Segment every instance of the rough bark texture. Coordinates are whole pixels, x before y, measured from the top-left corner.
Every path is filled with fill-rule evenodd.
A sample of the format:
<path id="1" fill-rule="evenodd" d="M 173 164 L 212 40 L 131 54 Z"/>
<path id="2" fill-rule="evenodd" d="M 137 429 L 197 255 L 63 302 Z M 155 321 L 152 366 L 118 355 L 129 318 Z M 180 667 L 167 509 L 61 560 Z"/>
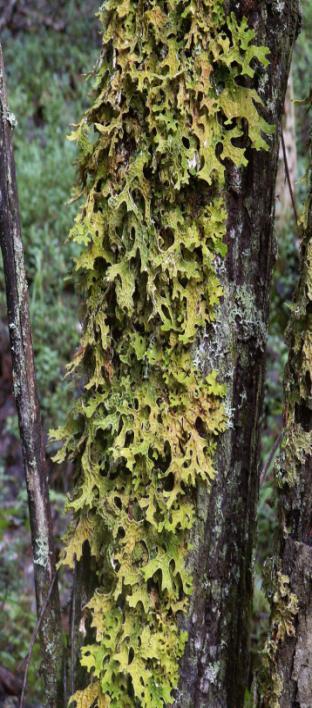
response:
<path id="1" fill-rule="evenodd" d="M 285 422 L 285 443 L 280 462 L 279 479 L 281 485 L 280 510 L 282 539 L 280 550 L 280 572 L 288 578 L 289 592 L 296 596 L 298 612 L 293 622 L 293 626 L 283 639 L 277 643 L 275 662 L 276 675 L 281 683 L 280 708 L 309 708 L 312 704 L 312 511 L 311 479 L 312 467 L 312 337 L 311 314 L 312 292 L 311 282 L 312 266 L 312 184 L 311 191 L 307 227 L 302 246 L 302 266 L 295 306 L 289 333 L 290 352 L 285 381 L 286 397 Z"/>
<path id="2" fill-rule="evenodd" d="M 282 691 L 280 699 L 280 708 L 309 708 L 312 704 L 312 583 L 311 575 L 312 555 L 311 537 L 306 541 L 298 540 L 303 537 L 299 534 L 294 533 L 292 537 L 288 537 L 284 544 L 282 565 L 283 571 L 289 578 L 291 591 L 297 595 L 299 610 L 295 623 L 295 637 L 289 637 L 281 645 L 278 651 L 278 673 L 282 681 Z M 311 479 L 312 463 L 311 459 L 302 467 L 303 476 L 309 477 L 309 484 L 311 488 Z M 312 512 L 311 505 L 311 493 L 309 488 L 310 504 L 309 514 L 311 527 Z"/>
<path id="3" fill-rule="evenodd" d="M 11 134 L 14 117 L 9 113 L 5 88 L 3 57 L 0 45 L 0 159 L 1 163 L 0 178 L 0 235 L 6 285 L 8 314 L 13 370 L 14 389 L 18 413 L 28 495 L 34 562 L 35 583 L 38 615 L 44 606 L 50 587 L 55 575 L 55 563 L 48 489 L 47 471 L 39 407 L 36 390 L 27 287 L 25 273 L 18 204 L 14 161 Z M 62 689 L 62 641 L 59 596 L 55 582 L 51 599 L 41 624 L 41 641 L 43 660 L 43 673 L 46 687 L 45 700 L 49 708 L 60 704 Z"/>
<path id="4" fill-rule="evenodd" d="M 228 8 L 247 16 L 250 24 L 255 28 L 260 42 L 271 49 L 270 68 L 258 82 L 268 118 L 278 127 L 268 153 L 250 151 L 248 168 L 244 170 L 228 169 L 227 203 L 228 207 L 228 252 L 226 271 L 223 275 L 225 297 L 214 332 L 198 344 L 198 355 L 209 370 L 215 368 L 222 372 L 228 387 L 228 406 L 232 414 L 232 424 L 219 446 L 217 461 L 218 476 L 210 496 L 200 489 L 198 497 L 198 522 L 194 537 L 194 590 L 188 627 L 189 641 L 182 665 L 180 688 L 175 705 L 183 707 L 239 708 L 244 703 L 244 694 L 249 678 L 249 627 L 252 593 L 252 554 L 255 526 L 255 514 L 258 489 L 258 468 L 259 418 L 261 413 L 265 359 L 265 343 L 269 288 L 273 257 L 273 231 L 274 199 L 279 137 L 278 132 L 283 108 L 293 44 L 298 30 L 298 0 L 282 0 L 270 2 L 248 2 L 234 3 Z"/>

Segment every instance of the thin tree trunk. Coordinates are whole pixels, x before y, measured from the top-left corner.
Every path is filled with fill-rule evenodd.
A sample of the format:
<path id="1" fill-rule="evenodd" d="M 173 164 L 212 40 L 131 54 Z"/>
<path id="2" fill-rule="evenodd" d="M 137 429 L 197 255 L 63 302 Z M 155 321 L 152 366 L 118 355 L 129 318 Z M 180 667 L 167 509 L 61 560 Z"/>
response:
<path id="1" fill-rule="evenodd" d="M 38 615 L 44 606 L 51 584 L 55 578 L 55 560 L 49 499 L 46 461 L 39 407 L 36 389 L 27 286 L 25 272 L 12 142 L 11 138 L 13 118 L 8 109 L 5 83 L 2 51 L 0 47 L 0 235 L 6 285 L 8 317 L 13 368 L 14 389 L 17 406 L 27 486 L 34 562 L 35 585 Z M 41 629 L 42 668 L 45 684 L 45 702 L 50 707 L 62 705 L 62 635 L 59 596 L 56 581 L 42 622 Z"/>
<path id="2" fill-rule="evenodd" d="M 282 126 L 289 179 L 292 193 L 295 197 L 296 190 L 297 168 L 296 128 L 293 86 L 292 73 L 290 72 L 287 88 Z M 285 160 L 282 142 L 281 140 L 279 152 L 279 157 L 276 187 L 276 217 L 277 227 L 281 230 L 285 225 L 285 221 L 289 219 L 289 215 L 293 212 L 292 198 L 287 180 L 285 168 Z"/>
<path id="3" fill-rule="evenodd" d="M 301 274 L 288 335 L 290 350 L 285 379 L 285 428 L 284 439 L 277 472 L 277 479 L 280 489 L 279 505 L 281 538 L 279 556 L 276 562 L 275 582 L 272 611 L 272 636 L 267 646 L 270 675 L 268 684 L 264 690 L 264 706 L 278 705 L 282 708 L 309 708 L 312 704 L 312 582 L 311 578 L 312 560 L 312 505 L 311 484 L 312 462 L 312 325 L 311 321 L 312 295 L 311 275 L 312 261 L 312 182 L 306 230 L 302 244 Z"/>
<path id="4" fill-rule="evenodd" d="M 188 628 L 189 639 L 182 666 L 179 696 L 175 705 L 183 707 L 239 708 L 244 703 L 244 693 L 249 681 L 249 634 L 252 596 L 252 553 L 255 529 L 255 515 L 258 490 L 258 455 L 260 418 L 262 405 L 265 358 L 266 325 L 268 314 L 268 301 L 274 249 L 273 238 L 274 200 L 279 138 L 279 129 L 283 108 L 293 44 L 298 30 L 298 0 L 289 0 L 281 3 L 241 2 L 239 15 L 248 15 L 248 22 L 255 28 L 259 42 L 270 47 L 270 68 L 258 87 L 269 119 L 277 126 L 270 151 L 266 153 L 250 151 L 247 169 L 228 169 L 227 195 L 228 213 L 228 255 L 224 277 L 224 302 L 220 310 L 213 337 L 208 337 L 201 341 L 198 350 L 208 370 L 216 368 L 228 385 L 228 409 L 232 411 L 232 424 L 220 443 L 217 456 L 218 476 L 210 496 L 202 489 L 198 496 L 198 521 L 194 539 L 194 590 Z M 232 11 L 238 3 L 230 3 Z"/>

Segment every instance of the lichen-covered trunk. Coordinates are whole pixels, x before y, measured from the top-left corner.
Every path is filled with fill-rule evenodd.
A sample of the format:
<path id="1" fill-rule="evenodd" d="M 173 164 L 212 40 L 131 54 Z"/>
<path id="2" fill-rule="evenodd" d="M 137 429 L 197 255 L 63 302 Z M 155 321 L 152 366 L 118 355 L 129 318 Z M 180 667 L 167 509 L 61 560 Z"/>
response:
<path id="1" fill-rule="evenodd" d="M 284 708 L 307 708 L 312 705 L 312 538 L 312 505 L 311 484 L 312 462 L 312 323 L 311 319 L 312 305 L 312 181 L 307 213 L 307 219 L 301 247 L 301 272 L 291 320 L 288 331 L 289 357 L 285 378 L 285 426 L 282 448 L 276 472 L 279 489 L 280 542 L 279 555 L 275 562 L 272 610 L 272 634 L 267 644 L 266 661 L 269 671 L 263 691 L 263 705 Z"/>
<path id="2" fill-rule="evenodd" d="M 71 455 L 77 466 L 77 480 L 68 506 L 74 514 L 62 562 L 73 568 L 88 541 L 98 587 L 87 605 L 94 630 L 93 642 L 82 647 L 82 664 L 90 674 L 90 683 L 74 695 L 77 705 L 110 705 L 114 708 L 176 706 L 240 708 L 248 681 L 248 632 L 252 584 L 251 559 L 257 486 L 257 451 L 262 392 L 268 292 L 272 258 L 272 223 L 279 126 L 298 17 L 296 0 L 252 4 L 205 0 L 177 2 L 170 0 L 106 0 L 99 14 L 103 30 L 103 52 L 98 66 L 95 99 L 74 133 L 80 149 L 80 192 L 85 198 L 71 235 L 82 247 L 77 267 L 84 304 L 84 332 L 72 368 L 85 385 L 64 429 L 55 436 L 65 442 L 58 459 Z"/>
<path id="3" fill-rule="evenodd" d="M 202 708 L 206 706 L 236 708 L 243 705 L 244 692 L 249 682 L 249 636 L 252 590 L 252 555 L 255 527 L 255 513 L 258 490 L 258 447 L 265 361 L 265 348 L 268 301 L 274 246 L 273 242 L 274 200 L 280 126 L 292 50 L 298 27 L 298 6 L 296 0 L 286 2 L 240 3 L 242 14 L 250 8 L 248 20 L 255 27 L 259 40 L 270 48 L 270 66 L 264 81 L 260 78 L 259 85 L 267 116 L 277 126 L 269 153 L 250 151 L 248 168 L 227 170 L 227 195 L 228 217 L 227 240 L 229 248 L 223 279 L 225 298 L 219 311 L 214 336 L 202 339 L 198 351 L 208 370 L 211 366 L 222 371 L 228 387 L 228 407 L 231 412 L 231 427 L 224 435 L 218 447 L 218 476 L 209 497 L 203 489 L 198 496 L 198 524 L 196 529 L 194 557 L 195 585 L 188 628 L 189 639 L 182 667 L 178 706 Z"/>

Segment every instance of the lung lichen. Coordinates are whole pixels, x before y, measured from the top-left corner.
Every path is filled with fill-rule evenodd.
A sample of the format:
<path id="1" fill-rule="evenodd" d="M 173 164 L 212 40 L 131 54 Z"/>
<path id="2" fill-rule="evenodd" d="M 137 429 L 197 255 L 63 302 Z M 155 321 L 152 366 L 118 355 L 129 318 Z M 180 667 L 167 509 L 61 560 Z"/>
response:
<path id="1" fill-rule="evenodd" d="M 239 24 L 234 14 L 225 17 L 222 0 L 107 0 L 98 14 L 103 27 L 103 51 L 97 74 L 95 100 L 72 136 L 79 143 L 81 192 L 86 199 L 70 236 L 83 247 L 76 266 L 85 305 L 85 325 L 80 348 L 71 367 L 84 375 L 84 393 L 73 409 L 67 428 L 57 435 L 65 441 L 59 458 L 73 457 L 81 473 L 68 507 L 74 512 L 74 525 L 69 533 L 62 563 L 72 566 L 75 557 L 79 558 L 86 540 L 97 563 L 99 588 L 89 603 L 96 635 L 94 644 L 83 647 L 82 662 L 93 678 L 90 687 L 74 695 L 77 705 L 148 706 L 171 705 L 178 680 L 178 667 L 188 635 L 177 627 L 179 614 L 186 612 L 193 582 L 186 566 L 195 509 L 195 489 L 200 480 L 209 486 L 215 475 L 213 460 L 217 437 L 228 425 L 223 401 L 226 389 L 213 370 L 205 378 L 195 364 L 192 348 L 200 332 L 213 322 L 222 291 L 214 264 L 227 253 L 224 243 L 226 216 L 224 197 L 226 160 L 244 167 L 246 144 L 260 150 L 268 147 L 263 135 L 271 129 L 258 112 L 259 97 L 249 86 L 257 60 L 267 65 L 267 49 L 255 45 L 253 32 L 244 18 Z"/>

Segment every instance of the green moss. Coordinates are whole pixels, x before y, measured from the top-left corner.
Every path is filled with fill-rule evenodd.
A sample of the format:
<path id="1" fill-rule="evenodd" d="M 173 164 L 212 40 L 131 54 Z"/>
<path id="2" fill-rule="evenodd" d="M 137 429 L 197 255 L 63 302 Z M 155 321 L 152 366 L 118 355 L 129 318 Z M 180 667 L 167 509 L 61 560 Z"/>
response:
<path id="1" fill-rule="evenodd" d="M 108 0 L 99 13 L 103 28 L 103 51 L 97 76 L 94 102 L 72 136 L 80 146 L 80 190 L 86 199 L 72 231 L 72 240 L 83 247 L 75 268 L 85 300 L 85 325 L 80 348 L 71 368 L 85 381 L 84 393 L 75 406 L 66 429 L 56 435 L 65 441 L 59 460 L 71 455 L 80 467 L 80 478 L 68 507 L 74 512 L 73 529 L 69 532 L 63 562 L 73 567 L 74 557 L 81 557 L 82 545 L 87 539 L 98 566 L 99 589 L 89 603 L 97 641 L 83 648 L 82 661 L 95 683 L 73 697 L 77 705 L 144 706 L 158 707 L 172 703 L 187 634 L 179 629 L 178 617 L 187 611 L 193 582 L 186 565 L 195 513 L 196 487 L 200 484 L 210 485 L 215 476 L 213 461 L 218 436 L 229 425 L 224 405 L 225 388 L 214 369 L 204 376 L 193 352 L 199 334 L 214 323 L 222 292 L 216 266 L 227 252 L 223 241 L 226 227 L 224 163 L 228 160 L 241 167 L 247 164 L 245 149 L 236 145 L 249 129 L 249 143 L 259 150 L 268 147 L 262 134 L 271 130 L 257 112 L 257 92 L 237 82 L 238 77 L 253 77 L 255 58 L 267 64 L 265 48 L 254 45 L 254 34 L 244 19 L 239 25 L 234 15 L 225 18 L 221 0 L 144 2 Z"/>

